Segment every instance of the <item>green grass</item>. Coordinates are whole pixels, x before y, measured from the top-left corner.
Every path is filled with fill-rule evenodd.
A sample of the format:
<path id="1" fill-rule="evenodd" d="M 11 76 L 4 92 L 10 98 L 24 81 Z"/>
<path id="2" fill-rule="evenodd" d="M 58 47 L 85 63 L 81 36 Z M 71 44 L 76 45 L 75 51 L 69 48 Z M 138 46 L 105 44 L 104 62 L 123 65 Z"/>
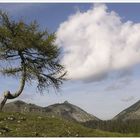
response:
<path id="1" fill-rule="evenodd" d="M 60 118 L 54 117 L 47 117 L 37 115 L 33 115 L 17 113 L 5 113 L 1 112 L 0 115 L 0 136 L 3 137 L 129 137 L 140 136 L 140 134 L 125 134 L 115 133 L 98 130 L 85 127 L 75 122 L 65 120 Z"/>

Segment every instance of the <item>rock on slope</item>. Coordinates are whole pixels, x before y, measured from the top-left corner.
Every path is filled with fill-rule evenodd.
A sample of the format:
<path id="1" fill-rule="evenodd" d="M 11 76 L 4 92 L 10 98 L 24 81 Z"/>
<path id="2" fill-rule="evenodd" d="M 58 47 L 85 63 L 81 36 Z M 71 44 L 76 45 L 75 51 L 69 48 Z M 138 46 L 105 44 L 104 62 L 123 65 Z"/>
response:
<path id="1" fill-rule="evenodd" d="M 134 104 L 121 112 L 112 119 L 114 120 L 118 120 L 116 119 L 125 120 L 135 120 L 140 119 L 140 100 Z"/>

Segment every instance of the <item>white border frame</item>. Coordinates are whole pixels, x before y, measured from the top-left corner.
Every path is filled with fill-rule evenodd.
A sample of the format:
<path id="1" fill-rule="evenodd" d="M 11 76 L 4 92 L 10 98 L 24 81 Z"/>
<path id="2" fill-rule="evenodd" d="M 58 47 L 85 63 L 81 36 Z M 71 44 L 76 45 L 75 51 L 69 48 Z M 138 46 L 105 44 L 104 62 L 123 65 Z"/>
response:
<path id="1" fill-rule="evenodd" d="M 140 3 L 140 0 L 133 0 L 135 1 L 127 0 L 0 0 L 0 3 Z"/>

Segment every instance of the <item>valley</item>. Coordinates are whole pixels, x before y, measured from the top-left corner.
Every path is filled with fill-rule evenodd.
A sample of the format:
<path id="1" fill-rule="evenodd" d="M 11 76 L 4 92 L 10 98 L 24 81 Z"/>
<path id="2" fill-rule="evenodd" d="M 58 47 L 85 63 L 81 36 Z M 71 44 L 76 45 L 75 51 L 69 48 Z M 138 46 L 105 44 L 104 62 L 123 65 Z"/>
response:
<path id="1" fill-rule="evenodd" d="M 45 137 L 140 137 L 140 116 L 139 118 L 137 114 L 137 120 L 136 118 L 128 117 L 128 113 L 132 115 L 135 111 L 138 112 L 139 108 L 139 101 L 124 111 L 121 111 L 125 113 L 124 113 L 120 113 L 111 120 L 105 121 L 103 121 L 99 119 L 93 115 L 90 114 L 78 107 L 69 103 L 69 102 L 65 101 L 64 103 L 60 104 L 56 104 L 46 107 L 42 107 L 32 104 L 28 104 L 22 101 L 13 101 L 15 102 L 7 103 L 6 105 L 3 112 L 0 113 L 0 136 L 9 137 Z M 125 118 L 125 114 L 126 113 L 127 114 L 127 118 L 132 118 L 130 119 L 123 119 Z M 121 115 L 123 114 L 123 118 Z"/>

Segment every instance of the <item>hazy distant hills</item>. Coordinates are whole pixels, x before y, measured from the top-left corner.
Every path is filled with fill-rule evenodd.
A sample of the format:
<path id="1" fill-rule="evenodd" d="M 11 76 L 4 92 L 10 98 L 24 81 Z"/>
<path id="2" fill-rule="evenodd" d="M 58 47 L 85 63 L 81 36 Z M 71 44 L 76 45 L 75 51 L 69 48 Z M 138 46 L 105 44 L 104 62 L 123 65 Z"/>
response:
<path id="1" fill-rule="evenodd" d="M 128 108 L 124 110 L 114 117 L 113 120 L 118 120 L 116 119 L 125 120 L 140 120 L 140 100 Z"/>
<path id="2" fill-rule="evenodd" d="M 18 101 L 20 100 L 12 102 L 6 104 L 4 108 L 4 111 L 7 112 L 13 112 L 30 113 L 34 113 L 44 115 L 48 115 L 54 117 L 52 116 L 57 116 L 70 120 L 74 120 L 80 122 L 84 122 L 92 120 L 99 120 L 98 118 L 90 114 L 78 107 L 69 103 L 66 100 L 64 103 L 51 105 L 47 107 L 41 107 L 34 104 L 30 104 L 29 102 L 29 104 L 22 101 Z"/>

